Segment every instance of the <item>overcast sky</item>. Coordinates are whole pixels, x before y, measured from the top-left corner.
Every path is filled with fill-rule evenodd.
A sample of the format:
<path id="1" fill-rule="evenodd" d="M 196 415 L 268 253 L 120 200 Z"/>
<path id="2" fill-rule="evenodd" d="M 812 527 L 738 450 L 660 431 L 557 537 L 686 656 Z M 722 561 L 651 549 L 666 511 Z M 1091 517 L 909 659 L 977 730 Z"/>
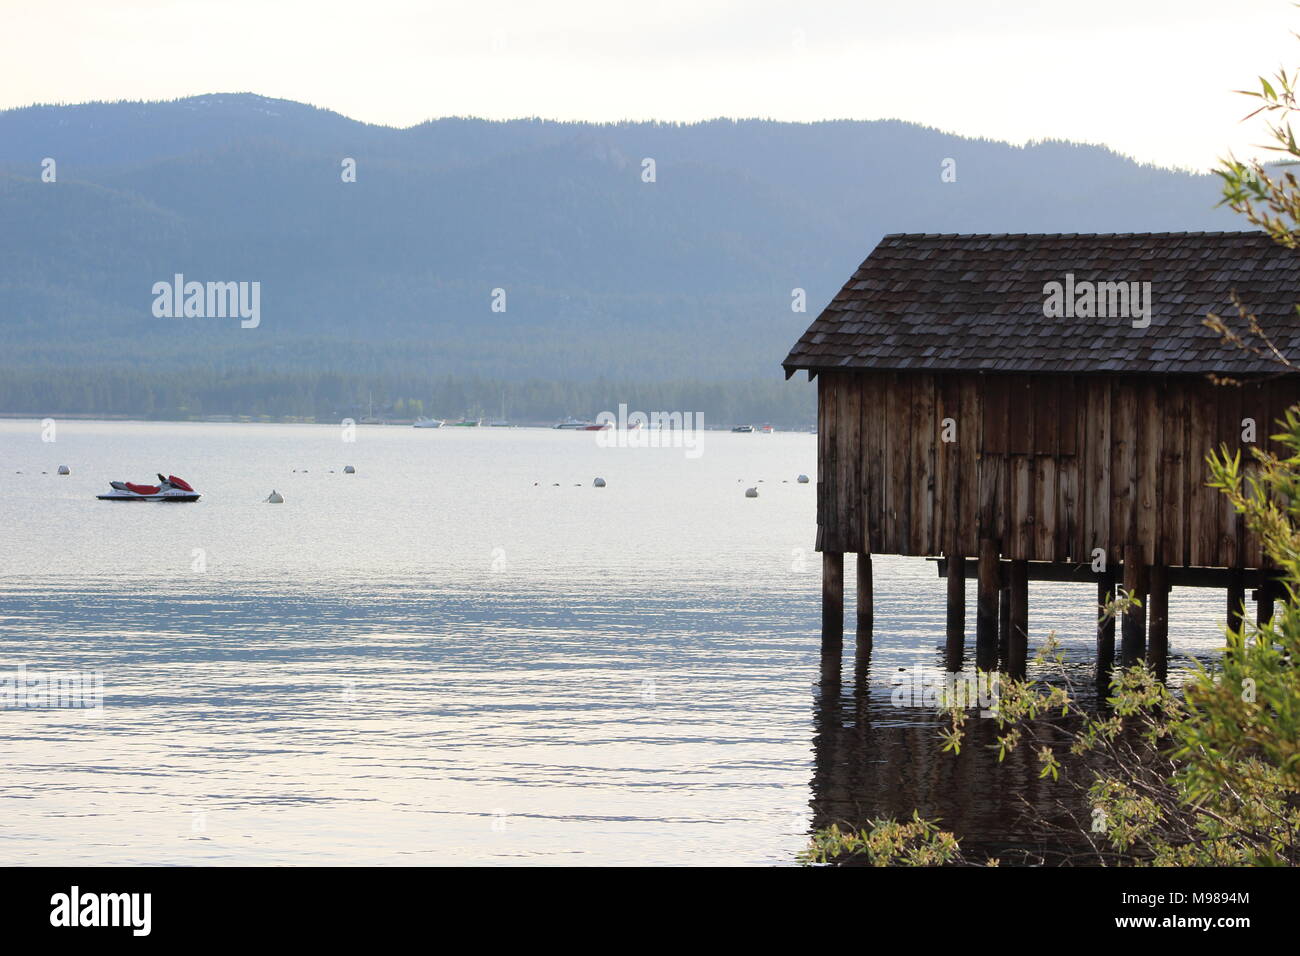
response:
<path id="1" fill-rule="evenodd" d="M 1240 153 L 1261 139 L 1258 127 L 1239 124 L 1250 104 L 1229 92 L 1296 60 L 1300 14 L 1288 0 L 840 0 L 801 2 L 709 0 L 572 0 L 424 2 L 413 0 L 63 0 L 53 4 L 0 0 L 0 107 L 104 99 L 167 99 L 202 93 L 249 91 L 311 103 L 366 121 L 401 126 L 444 115 L 602 120 L 767 117 L 790 120 L 900 118 L 949 130 L 1018 142 L 1051 137 L 1103 143 L 1144 160 L 1204 169 L 1231 146 Z"/>

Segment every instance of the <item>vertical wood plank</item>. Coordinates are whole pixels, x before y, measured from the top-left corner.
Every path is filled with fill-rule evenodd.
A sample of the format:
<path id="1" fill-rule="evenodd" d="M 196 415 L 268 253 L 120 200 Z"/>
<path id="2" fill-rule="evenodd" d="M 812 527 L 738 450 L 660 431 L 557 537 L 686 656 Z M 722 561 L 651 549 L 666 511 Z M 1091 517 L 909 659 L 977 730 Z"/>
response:
<path id="1" fill-rule="evenodd" d="M 1138 427 L 1138 436 L 1135 448 L 1137 472 L 1135 485 L 1134 518 L 1137 541 L 1141 547 L 1143 565 L 1155 564 L 1157 557 L 1157 546 L 1160 530 L 1160 494 L 1159 467 L 1164 429 L 1161 384 L 1156 381 L 1142 384 L 1137 391 L 1138 403 L 1135 416 Z"/>
<path id="2" fill-rule="evenodd" d="M 867 545 L 863 550 L 873 554 L 886 551 L 884 540 L 885 514 L 884 472 L 887 455 L 886 441 L 888 406 L 886 399 L 886 384 L 878 373 L 868 373 L 863 376 L 863 395 L 861 406 L 863 444 L 863 463 Z"/>
<path id="3" fill-rule="evenodd" d="M 1214 493 L 1206 484 L 1208 477 L 1206 458 L 1214 444 L 1214 435 L 1217 431 L 1217 412 L 1212 395 L 1213 386 L 1202 380 L 1189 383 L 1187 390 L 1188 416 L 1188 436 L 1186 490 L 1189 520 L 1188 527 L 1190 562 L 1192 566 L 1218 566 L 1217 532 L 1218 514 Z"/>
<path id="4" fill-rule="evenodd" d="M 1118 564 L 1121 558 L 1114 545 L 1110 527 L 1111 519 L 1110 497 L 1111 493 L 1110 465 L 1112 456 L 1111 431 L 1111 381 L 1105 377 L 1088 381 L 1086 434 L 1087 438 L 1088 480 L 1086 520 L 1087 524 L 1086 544 L 1089 555 L 1096 548 L 1105 549 L 1109 561 Z"/>
<path id="5" fill-rule="evenodd" d="M 1264 386 L 1259 383 L 1248 383 L 1242 390 L 1241 417 L 1254 420 L 1254 443 L 1242 443 L 1243 480 L 1244 488 L 1249 489 L 1251 479 L 1258 477 L 1259 470 L 1254 455 L 1256 450 L 1265 450 L 1268 442 L 1268 397 Z M 1256 568 L 1263 566 L 1264 560 L 1262 545 L 1258 536 L 1243 518 L 1239 520 L 1239 531 L 1241 538 L 1238 561 L 1241 566 Z"/>
<path id="6" fill-rule="evenodd" d="M 842 551 L 853 553 L 866 549 L 862 528 L 861 501 L 861 469 L 862 459 L 861 436 L 861 387 L 859 377 L 854 373 L 845 373 L 839 386 L 841 401 L 839 408 L 840 479 L 839 483 L 843 528 L 843 537 L 840 543 Z"/>
<path id="7" fill-rule="evenodd" d="M 1011 621 L 1011 599 L 1009 566 L 1008 562 L 1000 562 L 1000 573 L 1001 583 L 999 596 L 998 660 L 1005 663 L 1008 659 Z"/>
<path id="8" fill-rule="evenodd" d="M 1008 554 L 1014 560 L 1028 560 L 1033 556 L 1034 502 L 1034 459 L 1028 455 L 1012 454 L 1008 460 L 1010 493 L 1009 514 L 1011 529 L 1011 540 Z"/>
<path id="9" fill-rule="evenodd" d="M 818 378 L 818 463 L 817 488 L 818 548 L 834 550 L 833 540 L 835 532 L 834 494 L 835 480 L 834 434 L 835 418 L 833 412 L 835 394 L 832 385 L 833 373 L 822 373 Z"/>
<path id="10" fill-rule="evenodd" d="M 1111 515 L 1110 522 L 1110 537 L 1113 542 L 1123 542 L 1125 546 L 1137 540 L 1135 505 L 1137 468 L 1136 449 L 1138 396 L 1136 386 L 1130 381 L 1120 380 L 1113 383 L 1112 396 Z"/>
<path id="11" fill-rule="evenodd" d="M 886 450 L 885 468 L 883 473 L 885 533 L 884 551 L 891 554 L 901 554 L 901 534 L 902 520 L 899 497 L 900 492 L 904 487 L 906 462 L 904 452 L 895 436 L 900 429 L 906 427 L 907 410 L 910 405 L 909 396 L 900 394 L 905 382 L 897 372 L 890 372 L 886 381 L 885 399 L 888 412 L 886 419 L 887 438 L 884 443 Z"/>
<path id="12" fill-rule="evenodd" d="M 1059 487 L 1058 482 L 1058 461 L 1055 457 L 1043 455 L 1034 457 L 1035 466 L 1036 500 L 1034 507 L 1033 535 L 1034 539 L 1033 557 L 1038 561 L 1055 561 Z"/>
<path id="13" fill-rule="evenodd" d="M 912 393 L 913 409 L 913 425 L 908 435 L 912 444 L 911 523 L 907 555 L 926 555 L 930 553 L 928 544 L 932 536 L 932 517 L 934 456 L 937 437 L 937 425 L 935 414 L 934 377 L 927 373 L 914 376 Z"/>
<path id="14" fill-rule="evenodd" d="M 1212 491 L 1217 516 L 1217 557 L 1215 563 L 1219 566 L 1231 568 L 1243 567 L 1243 520 L 1235 511 L 1227 496 Z M 1215 449 L 1226 448 L 1228 456 L 1241 451 L 1242 388 L 1234 386 L 1218 386 L 1214 392 L 1218 426 L 1214 445 Z"/>
<path id="15" fill-rule="evenodd" d="M 945 420 L 952 419 L 960 437 L 960 416 L 957 381 L 955 375 L 936 375 L 934 380 L 936 400 L 935 409 L 936 429 L 934 467 L 934 488 L 931 532 L 927 539 L 927 553 L 933 555 L 950 553 L 956 549 L 959 533 L 957 476 L 958 468 L 957 460 L 959 443 L 951 443 L 943 441 Z"/>
<path id="16" fill-rule="evenodd" d="M 918 496 L 916 486 L 919 467 L 917 437 L 919 417 L 916 411 L 916 399 L 917 383 L 915 375 L 909 373 L 901 376 L 905 383 L 899 391 L 906 396 L 907 407 L 904 416 L 905 428 L 898 433 L 895 438 L 905 459 L 900 479 L 902 483 L 897 497 L 899 502 L 900 530 L 899 554 L 908 555 L 914 554 L 913 535 L 916 519 L 913 509 Z"/>
<path id="17" fill-rule="evenodd" d="M 1186 566 L 1188 559 L 1186 544 L 1186 527 L 1187 523 L 1184 468 L 1186 447 L 1186 385 L 1178 381 L 1170 381 L 1166 386 L 1163 405 L 1163 435 L 1160 463 L 1161 503 L 1160 508 L 1161 529 L 1160 534 L 1159 563 L 1175 566 Z"/>
<path id="18" fill-rule="evenodd" d="M 1033 453 L 1033 426 L 1032 381 L 1029 376 L 1018 376 L 1013 379 L 1008 380 L 1007 449 L 1011 455 L 1028 455 Z"/>
<path id="19" fill-rule="evenodd" d="M 975 553 L 978 548 L 981 468 L 982 414 L 980 380 L 976 375 L 966 374 L 961 377 L 959 384 L 961 418 L 958 436 L 958 483 L 959 505 L 956 511 L 960 532 L 957 548 L 965 553 Z"/>

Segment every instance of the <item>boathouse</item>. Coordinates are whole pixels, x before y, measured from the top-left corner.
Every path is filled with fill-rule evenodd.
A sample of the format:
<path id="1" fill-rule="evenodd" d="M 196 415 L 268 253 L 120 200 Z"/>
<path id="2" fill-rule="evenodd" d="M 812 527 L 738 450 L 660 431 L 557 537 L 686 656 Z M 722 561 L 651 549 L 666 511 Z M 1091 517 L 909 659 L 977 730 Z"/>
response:
<path id="1" fill-rule="evenodd" d="M 1205 455 L 1222 444 L 1248 458 L 1251 444 L 1276 449 L 1269 440 L 1284 409 L 1300 400 L 1300 375 L 1285 374 L 1258 339 L 1245 336 L 1257 352 L 1226 343 L 1202 322 L 1213 311 L 1242 328 L 1231 296 L 1238 294 L 1283 353 L 1300 361 L 1300 253 L 1280 247 L 1260 232 L 1143 234 L 889 235 L 882 240 L 795 345 L 783 364 L 788 377 L 803 369 L 818 382 L 817 549 L 823 553 L 823 648 L 838 657 L 842 644 L 844 554 L 857 554 L 858 656 L 869 651 L 872 625 L 871 554 L 933 557 L 948 583 L 948 666 L 961 666 L 965 636 L 965 578 L 977 576 L 976 663 L 1023 674 L 1029 625 L 1028 580 L 1095 582 L 1100 602 L 1119 584 L 1146 601 L 1122 620 L 1121 654 L 1126 663 L 1145 657 L 1161 670 L 1167 653 L 1168 595 L 1171 586 L 1224 587 L 1230 615 L 1243 615 L 1246 587 L 1254 587 L 1258 614 L 1269 616 L 1276 591 L 1259 544 L 1221 494 L 1206 486 Z M 1098 670 L 1104 674 L 1114 657 L 1114 623 L 1098 626 Z"/>

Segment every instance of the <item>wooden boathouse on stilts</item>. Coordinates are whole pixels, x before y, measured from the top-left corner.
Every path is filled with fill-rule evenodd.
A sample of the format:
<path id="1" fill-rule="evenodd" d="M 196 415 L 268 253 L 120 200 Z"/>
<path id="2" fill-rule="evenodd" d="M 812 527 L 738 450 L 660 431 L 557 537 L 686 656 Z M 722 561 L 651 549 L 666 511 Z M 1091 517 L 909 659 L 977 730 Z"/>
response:
<path id="1" fill-rule="evenodd" d="M 803 369 L 818 382 L 817 548 L 823 556 L 823 650 L 838 662 L 843 630 L 844 554 L 857 554 L 857 647 L 860 662 L 869 653 L 873 623 L 872 554 L 934 557 L 947 581 L 947 666 L 960 669 L 966 652 L 966 578 L 976 577 L 975 663 L 1023 676 L 1028 652 L 1028 581 L 1073 581 L 1095 585 L 1099 606 L 1119 587 L 1144 600 L 1119 623 L 1119 657 L 1125 664 L 1145 659 L 1162 674 L 1168 649 L 1168 598 L 1172 587 L 1215 587 L 1226 591 L 1227 617 L 1240 618 L 1250 588 L 1260 619 L 1270 616 L 1277 588 L 1258 541 L 1222 494 L 1207 486 L 1206 454 L 1222 445 L 1250 461 L 1250 446 L 1282 451 L 1270 438 L 1284 409 L 1300 400 L 1300 380 L 1263 355 L 1224 342 L 1202 322 L 1213 311 L 1237 327 L 1234 291 L 1285 355 L 1300 356 L 1300 257 L 1258 232 L 1079 235 L 892 235 L 885 237 L 803 335 L 783 363 L 788 377 Z M 1097 625 L 1097 672 L 1107 674 L 1116 653 L 1116 627 L 1113 621 Z"/>

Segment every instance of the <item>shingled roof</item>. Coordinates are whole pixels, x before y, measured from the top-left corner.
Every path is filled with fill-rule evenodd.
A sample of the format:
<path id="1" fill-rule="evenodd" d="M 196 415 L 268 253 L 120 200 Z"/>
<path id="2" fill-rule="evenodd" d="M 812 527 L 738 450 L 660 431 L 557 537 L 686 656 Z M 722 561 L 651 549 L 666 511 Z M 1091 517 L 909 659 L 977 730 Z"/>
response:
<path id="1" fill-rule="evenodd" d="M 1277 245 L 1261 232 L 1192 233 L 939 235 L 893 234 L 884 238 L 800 339 L 783 363 L 788 376 L 800 369 L 956 370 L 997 372 L 1214 373 L 1242 375 L 1279 370 L 1275 364 L 1223 343 L 1202 321 L 1210 310 L 1235 320 L 1230 294 L 1234 289 L 1259 318 L 1276 345 L 1292 360 L 1300 361 L 1300 254 Z M 1067 272 L 1078 282 L 1151 282 L 1151 320 L 1148 328 L 1134 328 L 1129 318 L 1049 318 L 1044 315 L 1045 283 L 1064 282 Z"/>

